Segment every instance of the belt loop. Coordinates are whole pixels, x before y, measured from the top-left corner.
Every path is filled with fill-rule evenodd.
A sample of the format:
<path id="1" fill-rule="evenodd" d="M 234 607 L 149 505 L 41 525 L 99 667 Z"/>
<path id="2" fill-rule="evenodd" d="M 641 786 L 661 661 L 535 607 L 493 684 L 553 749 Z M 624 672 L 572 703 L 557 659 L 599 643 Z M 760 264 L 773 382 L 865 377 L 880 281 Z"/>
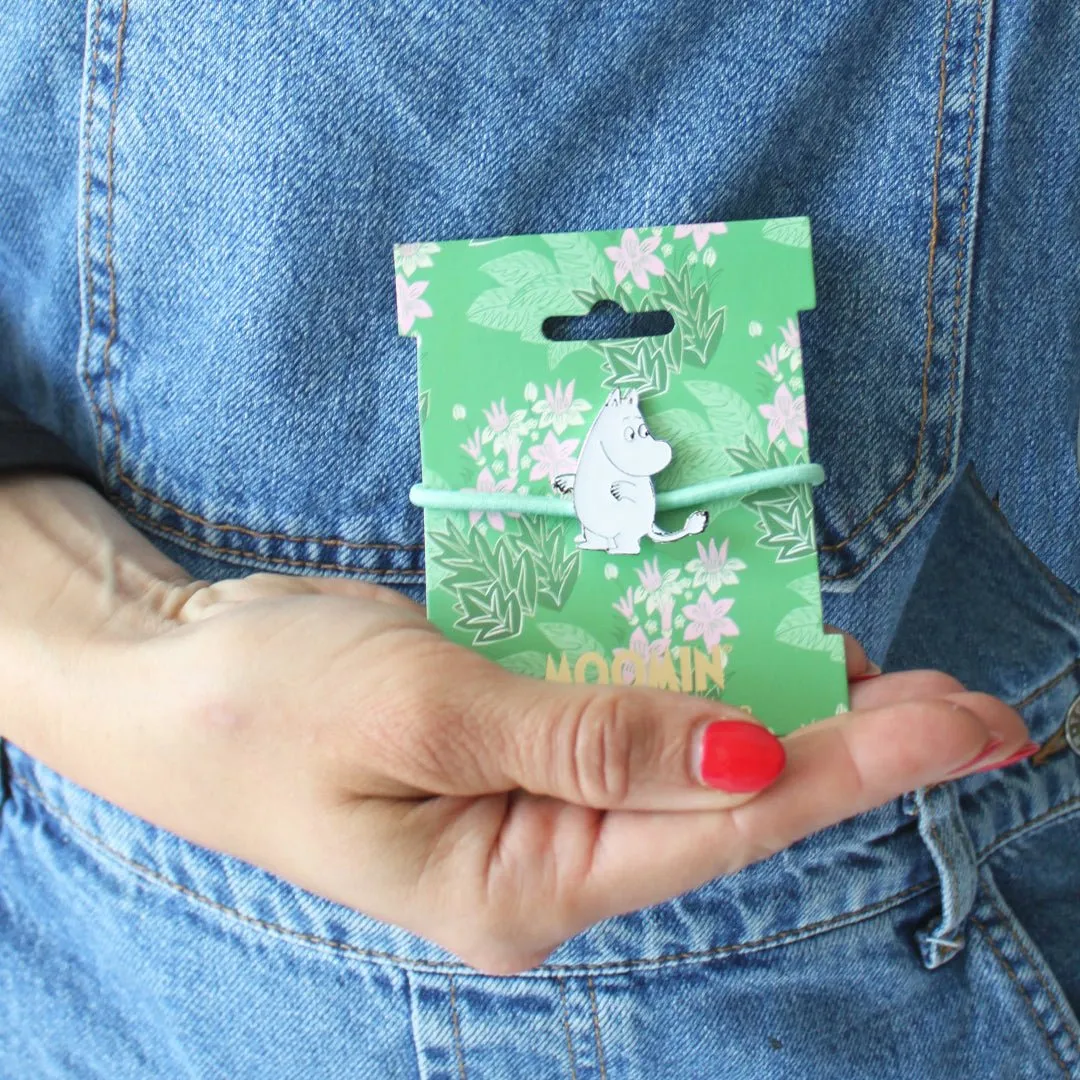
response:
<path id="1" fill-rule="evenodd" d="M 914 812 L 918 814 L 918 829 L 938 871 L 941 889 L 941 913 L 916 932 L 916 940 L 925 968 L 932 970 L 951 960 L 963 949 L 965 942 L 964 925 L 973 905 L 978 885 L 978 870 L 976 853 L 959 808 L 954 784 L 942 784 L 914 792 Z"/>

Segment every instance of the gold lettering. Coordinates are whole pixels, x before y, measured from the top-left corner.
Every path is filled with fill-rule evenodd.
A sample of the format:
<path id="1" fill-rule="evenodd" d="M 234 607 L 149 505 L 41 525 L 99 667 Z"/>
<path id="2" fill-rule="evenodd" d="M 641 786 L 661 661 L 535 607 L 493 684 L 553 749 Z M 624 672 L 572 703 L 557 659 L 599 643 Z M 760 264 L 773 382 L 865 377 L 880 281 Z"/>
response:
<path id="1" fill-rule="evenodd" d="M 557 671 L 552 657 L 548 655 L 546 663 L 545 679 L 551 681 L 568 683 L 572 682 L 572 679 L 565 653 L 562 653 L 559 659 L 559 665 Z"/>
<path id="2" fill-rule="evenodd" d="M 698 649 L 693 649 L 694 685 L 695 691 L 702 692 L 708 690 L 708 680 L 710 677 L 717 688 L 724 689 L 723 655 L 719 647 L 713 647 L 708 654 Z"/>
<path id="3" fill-rule="evenodd" d="M 649 685 L 654 687 L 675 690 L 679 689 L 679 682 L 670 652 L 666 650 L 661 657 L 653 660 L 649 667 Z"/>
<path id="4" fill-rule="evenodd" d="M 587 674 L 590 664 L 596 669 L 596 683 L 607 684 L 610 680 L 608 666 L 603 656 L 593 650 L 582 654 L 576 662 L 574 670 L 574 683 L 588 683 Z"/>
<path id="5" fill-rule="evenodd" d="M 687 646 L 678 647 L 681 680 L 680 689 L 684 692 L 690 692 L 692 688 L 692 663 L 691 648 Z"/>
<path id="6" fill-rule="evenodd" d="M 649 666 L 642 655 L 632 650 L 624 649 L 615 649 L 611 669 L 613 680 L 622 682 L 624 669 L 623 665 L 627 663 L 634 664 L 633 676 L 630 681 L 630 685 L 645 685 L 648 676 Z"/>

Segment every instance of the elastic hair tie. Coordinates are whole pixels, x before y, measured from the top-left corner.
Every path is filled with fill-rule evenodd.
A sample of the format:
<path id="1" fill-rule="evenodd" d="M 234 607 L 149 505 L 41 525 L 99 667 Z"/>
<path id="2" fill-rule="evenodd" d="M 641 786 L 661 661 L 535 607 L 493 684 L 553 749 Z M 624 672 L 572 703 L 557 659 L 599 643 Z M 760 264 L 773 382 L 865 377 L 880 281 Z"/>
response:
<path id="1" fill-rule="evenodd" d="M 680 488 L 656 493 L 656 510 L 661 511 L 675 510 L 711 501 L 744 497 L 762 491 L 801 484 L 820 485 L 825 479 L 824 469 L 819 464 L 797 464 L 725 477 Z M 571 518 L 576 516 L 572 500 L 555 496 L 521 495 L 510 493 L 436 489 L 417 484 L 410 489 L 409 499 L 414 506 L 432 510 L 496 512 L 527 514 Z"/>

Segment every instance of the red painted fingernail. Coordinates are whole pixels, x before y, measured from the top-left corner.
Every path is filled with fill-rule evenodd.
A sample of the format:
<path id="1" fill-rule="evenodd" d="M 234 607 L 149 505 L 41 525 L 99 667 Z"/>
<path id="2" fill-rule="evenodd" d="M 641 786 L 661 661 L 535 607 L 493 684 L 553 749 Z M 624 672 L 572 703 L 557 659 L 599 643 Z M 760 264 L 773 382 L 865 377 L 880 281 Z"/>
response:
<path id="1" fill-rule="evenodd" d="M 698 768 L 698 773 L 704 785 L 730 793 L 745 793 L 759 791 L 774 781 L 783 770 L 786 758 L 783 745 L 779 739 L 765 728 L 752 722 L 737 720 L 722 720 L 707 724 L 701 734 Z"/>
<path id="2" fill-rule="evenodd" d="M 1020 749 L 1006 759 L 985 766 L 974 771 L 978 773 L 987 772 L 1006 767 L 1026 759 L 1033 755 L 1040 749 L 1040 745 L 1034 742 L 1029 741 L 1023 745 Z"/>
<path id="3" fill-rule="evenodd" d="M 879 671 L 875 671 L 851 676 L 849 678 L 849 683 L 858 683 L 879 677 L 883 673 Z"/>
<path id="4" fill-rule="evenodd" d="M 1003 740 L 995 737 L 977 754 L 972 758 L 960 766 L 950 772 L 948 775 L 953 776 L 967 771 L 974 765 L 985 760 L 993 755 L 1004 745 Z"/>

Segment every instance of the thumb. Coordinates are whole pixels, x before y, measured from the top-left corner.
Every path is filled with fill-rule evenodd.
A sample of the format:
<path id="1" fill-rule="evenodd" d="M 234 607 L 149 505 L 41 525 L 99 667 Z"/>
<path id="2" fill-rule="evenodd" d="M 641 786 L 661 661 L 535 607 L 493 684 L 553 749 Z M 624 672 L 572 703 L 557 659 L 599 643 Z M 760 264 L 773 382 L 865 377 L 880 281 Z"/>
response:
<path id="1" fill-rule="evenodd" d="M 744 712 L 685 694 L 633 687 L 565 686 L 507 674 L 499 677 L 499 741 L 506 779 L 527 791 L 598 809 L 687 811 L 726 808 L 741 804 L 776 780 L 784 769 L 785 753 L 781 740 Z"/>

